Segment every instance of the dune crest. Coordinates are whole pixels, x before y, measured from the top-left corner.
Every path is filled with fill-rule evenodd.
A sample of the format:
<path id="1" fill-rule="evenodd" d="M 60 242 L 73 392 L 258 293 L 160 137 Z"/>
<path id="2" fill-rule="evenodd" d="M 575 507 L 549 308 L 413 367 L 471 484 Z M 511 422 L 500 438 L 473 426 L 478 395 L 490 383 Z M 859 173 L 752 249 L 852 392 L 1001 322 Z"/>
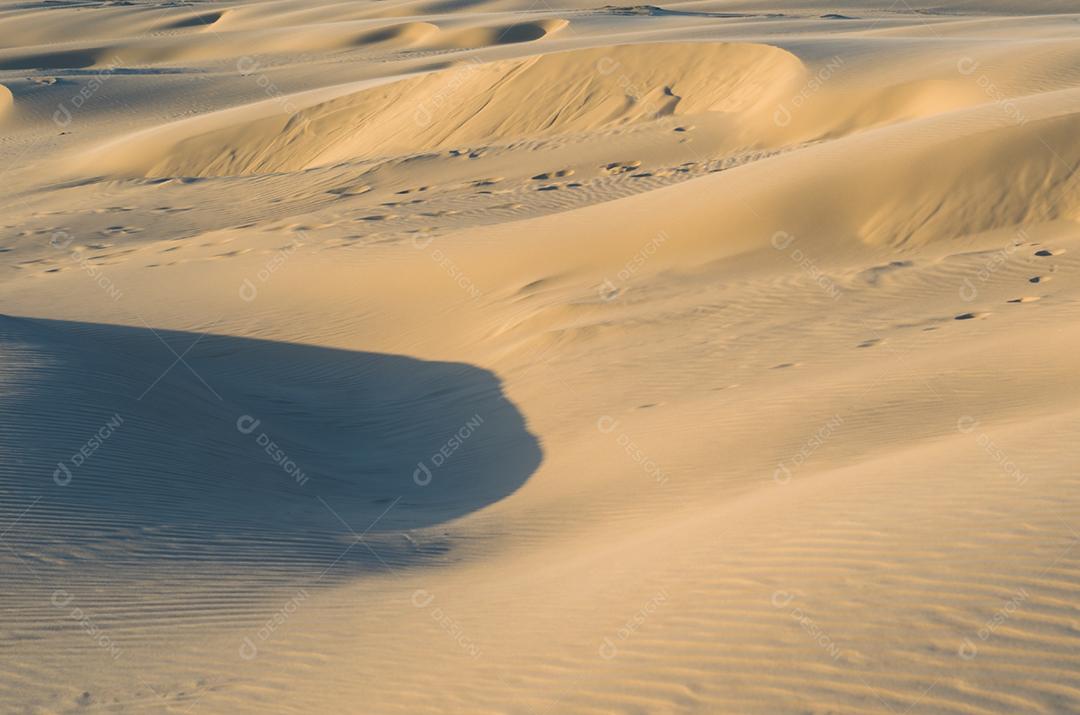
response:
<path id="1" fill-rule="evenodd" d="M 0 121 L 14 108 L 14 99 L 11 91 L 4 85 L 0 84 Z"/>
<path id="2" fill-rule="evenodd" d="M 718 112 L 741 116 L 768 109 L 770 100 L 788 90 L 804 73 L 803 65 L 791 54 L 766 45 L 686 44 L 635 45 L 569 51 L 494 63 L 466 63 L 447 69 L 355 92 L 291 112 L 289 102 L 304 102 L 302 97 L 261 103 L 256 107 L 222 112 L 217 118 L 202 118 L 158 128 L 109 145 L 85 162 L 96 169 L 149 176 L 226 176 L 299 170 L 337 162 L 451 148 L 489 145 L 562 134 L 606 131 L 663 117 Z M 206 132 L 209 119 L 224 127 Z"/>

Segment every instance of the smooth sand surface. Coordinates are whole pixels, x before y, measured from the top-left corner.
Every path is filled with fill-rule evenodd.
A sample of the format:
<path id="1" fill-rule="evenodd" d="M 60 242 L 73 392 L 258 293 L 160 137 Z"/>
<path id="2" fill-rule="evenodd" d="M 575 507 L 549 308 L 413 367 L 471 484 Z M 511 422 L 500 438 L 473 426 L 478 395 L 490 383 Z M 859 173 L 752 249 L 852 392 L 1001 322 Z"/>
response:
<path id="1" fill-rule="evenodd" d="M 0 712 L 478 714 L 1080 713 L 1080 376 L 1080 9 L 1073 0 L 688 1 L 658 6 L 590 5 L 573 0 L 308 0 L 123 2 L 0 2 Z"/>

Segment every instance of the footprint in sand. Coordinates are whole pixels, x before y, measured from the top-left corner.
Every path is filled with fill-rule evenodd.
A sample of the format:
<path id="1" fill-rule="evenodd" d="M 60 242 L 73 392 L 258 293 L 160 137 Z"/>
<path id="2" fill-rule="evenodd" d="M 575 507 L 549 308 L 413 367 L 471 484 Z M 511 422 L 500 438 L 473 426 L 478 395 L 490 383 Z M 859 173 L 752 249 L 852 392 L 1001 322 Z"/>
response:
<path id="1" fill-rule="evenodd" d="M 116 226 L 110 226 L 100 231 L 101 234 L 109 236 L 114 235 L 134 234 L 142 231 L 143 229 L 135 227 L 123 226 L 118 225 Z"/>
<path id="2" fill-rule="evenodd" d="M 362 184 L 358 184 L 331 189 L 326 193 L 334 194 L 343 197 L 357 196 L 365 194 L 373 190 L 370 185 Z"/>
<path id="3" fill-rule="evenodd" d="M 561 169 L 561 170 L 550 172 L 544 172 L 531 177 L 532 180 L 547 181 L 553 178 L 562 178 L 570 176 L 574 174 L 574 169 Z"/>
<path id="4" fill-rule="evenodd" d="M 629 162 L 612 162 L 601 167 L 611 174 L 617 174 L 628 173 L 641 167 L 641 161 L 633 161 Z"/>

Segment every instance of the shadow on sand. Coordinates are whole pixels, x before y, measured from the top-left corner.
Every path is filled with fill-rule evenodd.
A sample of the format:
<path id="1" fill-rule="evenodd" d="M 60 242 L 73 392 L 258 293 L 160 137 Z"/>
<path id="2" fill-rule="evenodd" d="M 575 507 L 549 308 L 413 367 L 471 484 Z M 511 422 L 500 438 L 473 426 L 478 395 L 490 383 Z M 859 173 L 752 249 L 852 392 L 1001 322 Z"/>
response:
<path id="1" fill-rule="evenodd" d="M 334 565 L 335 576 L 382 567 L 390 570 L 446 556 L 452 545 L 438 525 L 486 507 L 516 491 L 542 462 L 540 445 L 491 372 L 470 365 L 207 334 L 0 316 L 0 502 L 5 524 L 33 504 L 4 539 L 31 567 L 46 568 L 94 550 L 112 567 L 132 562 L 220 566 L 256 564 L 270 574 L 301 570 L 317 575 Z"/>

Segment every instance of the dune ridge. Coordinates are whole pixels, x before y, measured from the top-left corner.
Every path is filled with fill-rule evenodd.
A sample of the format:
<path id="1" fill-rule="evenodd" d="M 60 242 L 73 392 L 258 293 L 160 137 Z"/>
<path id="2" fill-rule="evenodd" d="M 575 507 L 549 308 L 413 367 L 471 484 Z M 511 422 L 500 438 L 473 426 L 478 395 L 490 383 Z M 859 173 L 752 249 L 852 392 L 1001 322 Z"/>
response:
<path id="1" fill-rule="evenodd" d="M 230 110 L 216 122 L 226 126 L 206 131 L 207 118 L 159 129 L 103 147 L 86 162 L 100 168 L 104 157 L 115 166 L 113 173 L 134 172 L 148 176 L 215 176 L 292 171 L 335 162 L 487 143 L 498 143 L 568 133 L 594 132 L 663 117 L 712 112 L 743 115 L 760 108 L 802 76 L 802 66 L 795 57 L 776 49 L 758 45 L 682 45 L 627 46 L 569 51 L 495 63 L 465 63 L 449 69 L 353 92 L 343 88 L 341 97 L 293 110 L 304 99 L 287 97 L 258 104 L 258 111 Z M 580 79 L 572 84 L 553 80 L 576 74 Z M 666 57 L 663 62 L 650 61 L 658 52 Z M 712 66 L 724 67 L 721 75 Z"/>
<path id="2" fill-rule="evenodd" d="M 969 0 L 953 3 L 703 1 L 641 6 L 477 0 L 368 3 L 212 0 L 201 4 L 9 4 L 0 15 L 0 172 L 0 311 L 0 712 L 644 714 L 980 714 L 1080 712 L 1077 604 L 1080 588 L 1076 349 L 1080 342 L 1080 46 L 1077 8 L 1065 1 Z"/>

